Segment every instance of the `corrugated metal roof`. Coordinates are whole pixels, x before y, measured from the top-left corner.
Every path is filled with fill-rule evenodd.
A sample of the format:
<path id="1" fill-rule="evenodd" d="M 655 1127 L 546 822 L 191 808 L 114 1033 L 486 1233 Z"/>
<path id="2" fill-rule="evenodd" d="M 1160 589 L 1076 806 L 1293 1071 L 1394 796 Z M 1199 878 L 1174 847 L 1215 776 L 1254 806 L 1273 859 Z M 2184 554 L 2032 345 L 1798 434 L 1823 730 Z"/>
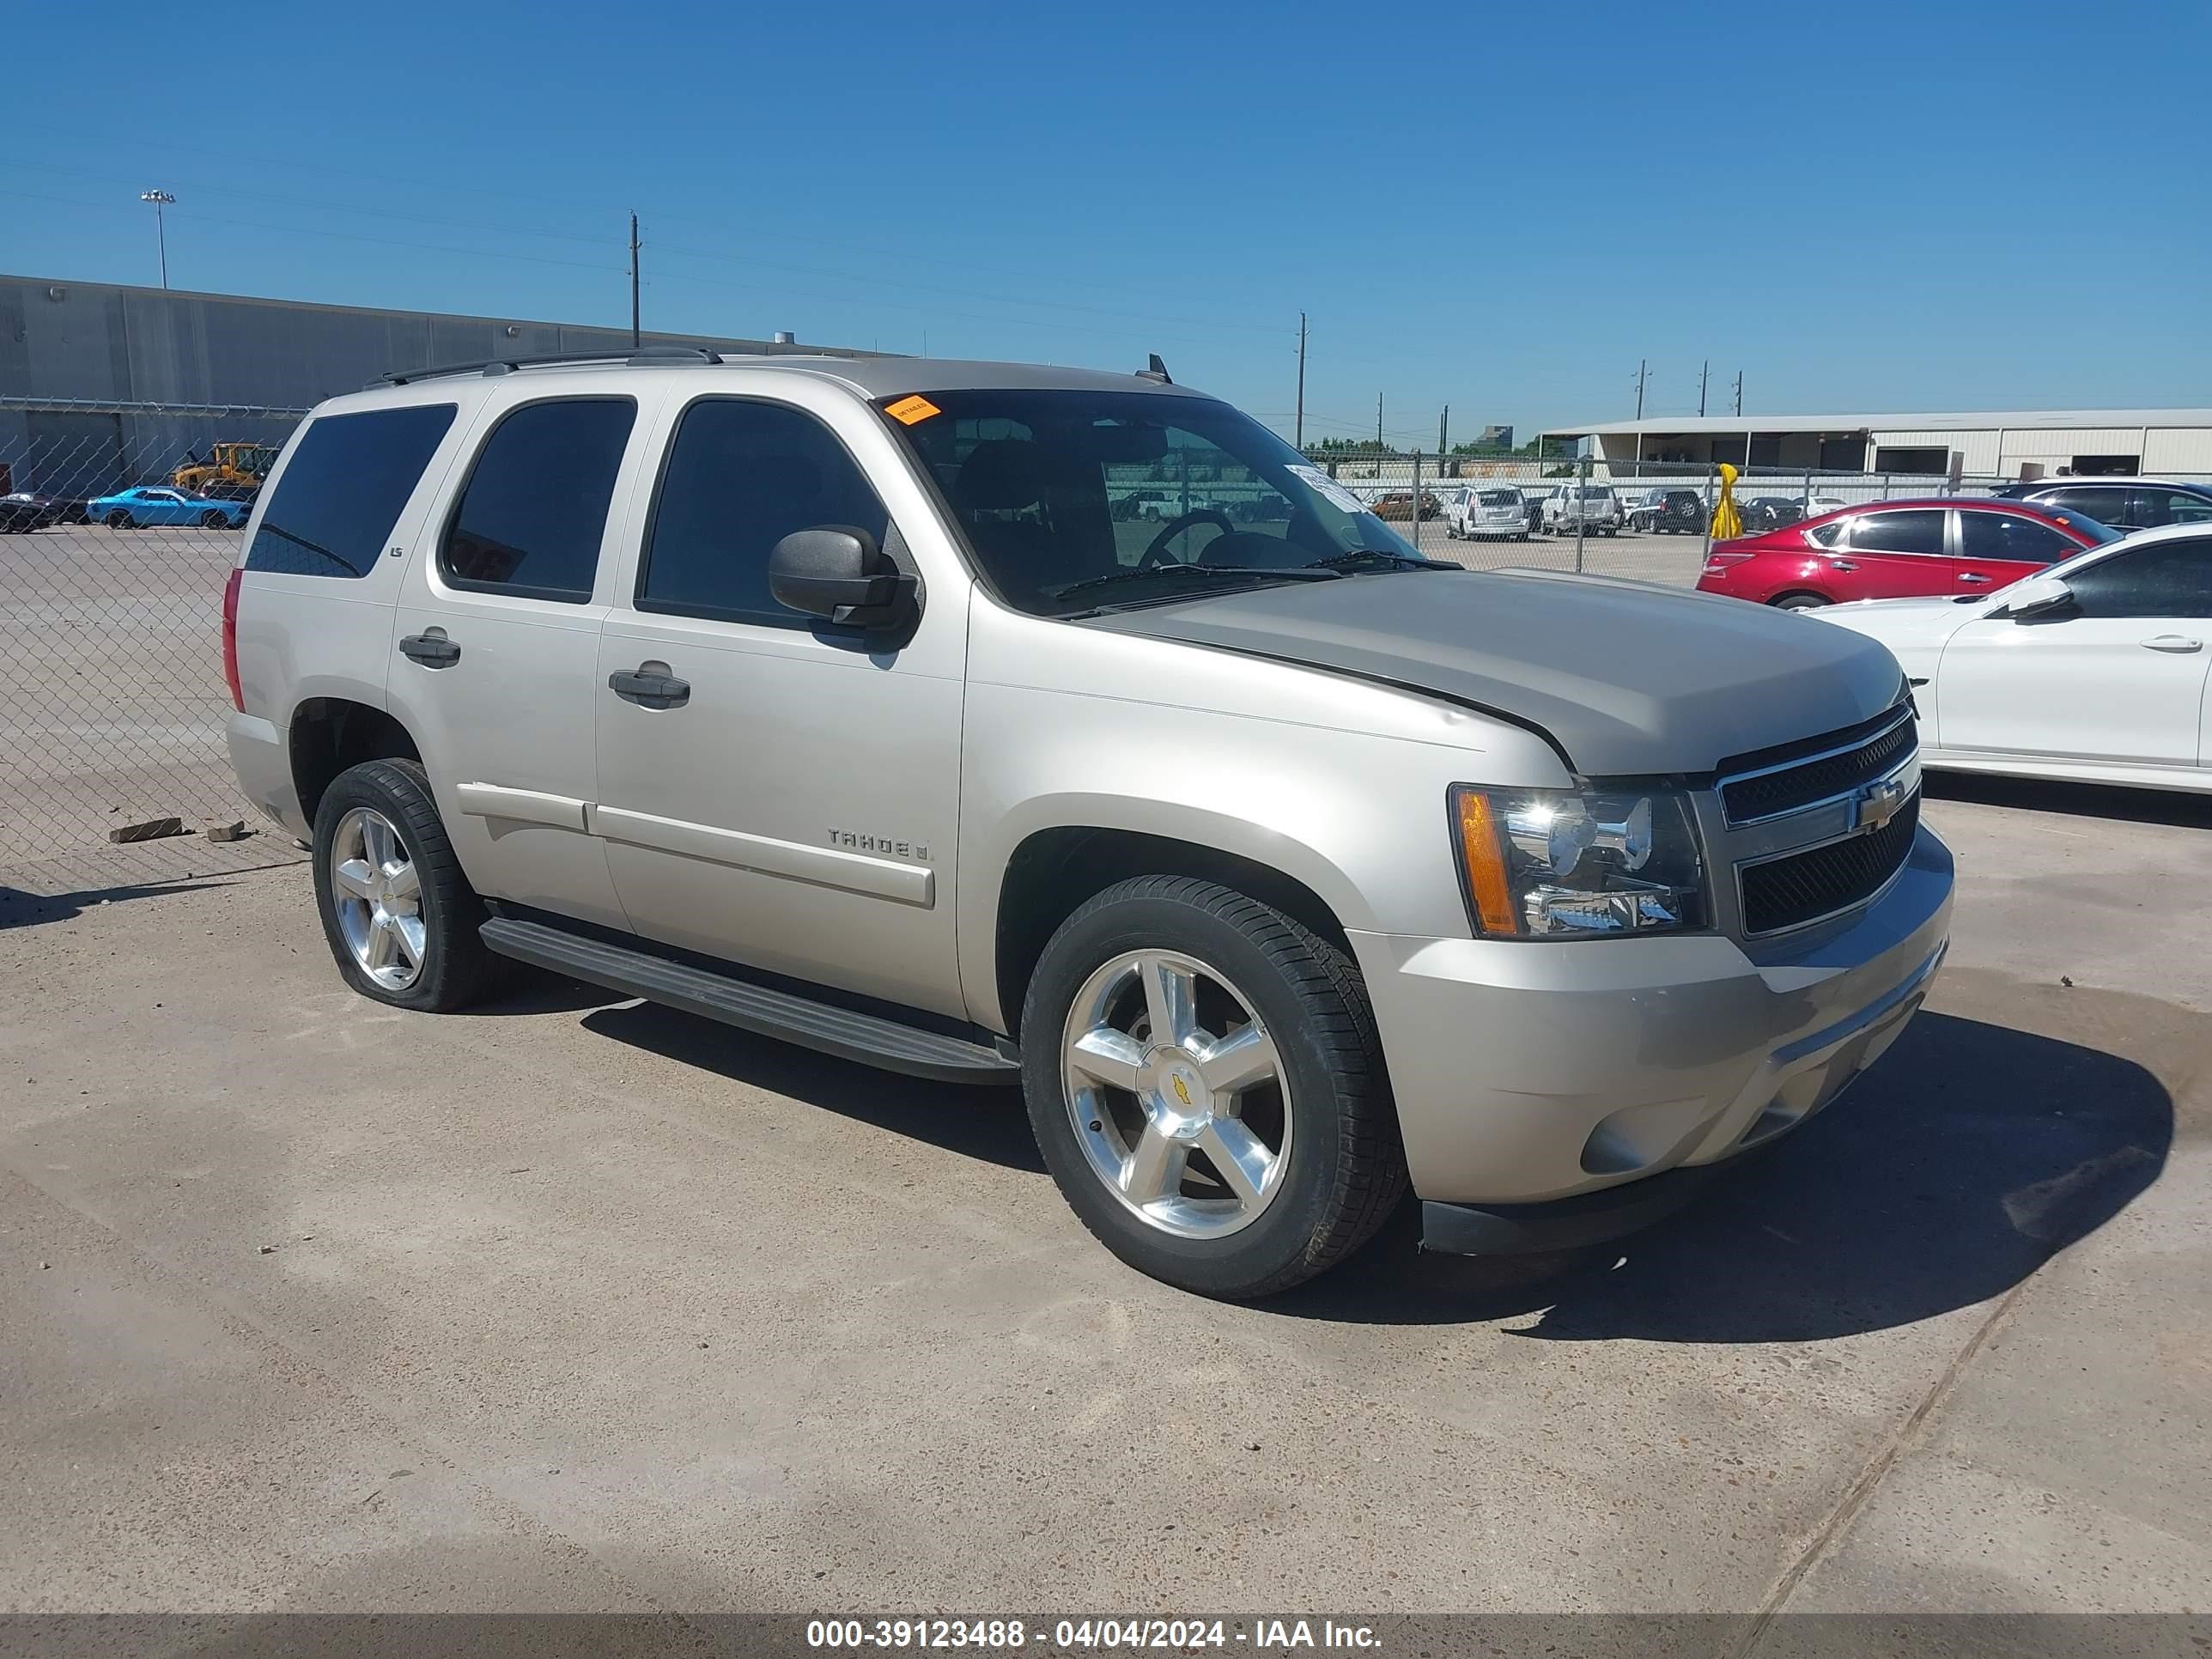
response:
<path id="1" fill-rule="evenodd" d="M 1889 414 L 1764 415 L 1713 416 L 1654 416 L 1643 419 L 1547 428 L 1544 436 L 1663 434 L 1676 435 L 1803 433 L 1852 434 L 1893 430 L 1977 430 L 2131 427 L 2212 427 L 2212 407 L 2123 410 L 2046 410 Z"/>

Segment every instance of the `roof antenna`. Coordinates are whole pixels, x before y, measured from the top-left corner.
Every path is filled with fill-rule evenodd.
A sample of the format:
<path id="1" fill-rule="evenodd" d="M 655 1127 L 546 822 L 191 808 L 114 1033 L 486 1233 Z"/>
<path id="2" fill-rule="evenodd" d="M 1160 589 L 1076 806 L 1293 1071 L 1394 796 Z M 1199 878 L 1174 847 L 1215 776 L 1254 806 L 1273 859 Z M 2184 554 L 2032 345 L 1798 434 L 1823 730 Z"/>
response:
<path id="1" fill-rule="evenodd" d="M 1170 386 L 1172 382 L 1160 356 L 1156 352 L 1149 355 L 1148 368 L 1137 372 L 1136 377 Z"/>

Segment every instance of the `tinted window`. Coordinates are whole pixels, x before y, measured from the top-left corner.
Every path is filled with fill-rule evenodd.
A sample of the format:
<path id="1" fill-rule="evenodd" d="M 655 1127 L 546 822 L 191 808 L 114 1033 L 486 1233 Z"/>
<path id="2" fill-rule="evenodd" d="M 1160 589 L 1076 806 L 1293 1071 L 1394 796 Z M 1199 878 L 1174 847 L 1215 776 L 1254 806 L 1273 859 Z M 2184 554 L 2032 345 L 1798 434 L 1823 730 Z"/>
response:
<path id="1" fill-rule="evenodd" d="M 1963 555 L 1970 558 L 2045 564 L 2078 550 L 2076 544 L 2052 526 L 2033 520 L 2004 514 L 1962 510 L 1960 519 Z"/>
<path id="2" fill-rule="evenodd" d="M 437 404 L 325 416 L 313 421 L 301 436 L 268 504 L 247 552 L 246 568 L 288 574 L 358 578 L 373 569 L 423 470 L 456 416 L 455 404 Z"/>
<path id="3" fill-rule="evenodd" d="M 1850 532 L 1850 546 L 1856 550 L 1941 555 L 1944 550 L 1944 510 L 1924 509 L 1871 514 L 1856 519 Z"/>
<path id="4" fill-rule="evenodd" d="M 2137 489 L 2130 497 L 2130 522 L 2147 527 L 2175 523 L 2194 523 L 2212 520 L 2212 500 L 2190 494 L 2161 489 Z"/>
<path id="5" fill-rule="evenodd" d="M 682 417 L 661 483 L 635 598 L 637 609 L 789 626 L 816 625 L 773 599 L 767 581 L 769 556 L 778 541 L 798 530 L 835 525 L 860 528 L 882 544 L 890 531 L 887 511 L 839 441 L 815 418 L 787 405 L 710 398 L 693 404 Z"/>
<path id="6" fill-rule="evenodd" d="M 1836 545 L 1842 532 L 1848 524 L 1848 520 L 1836 520 L 1808 528 L 1804 533 L 1808 539 L 1822 547 L 1832 547 Z"/>
<path id="7" fill-rule="evenodd" d="M 2169 542 L 2115 556 L 2066 577 L 2076 601 L 2076 615 L 2118 618 L 2179 617 L 2212 619 L 2212 537 Z"/>
<path id="8" fill-rule="evenodd" d="M 2134 522 L 2127 510 L 2126 489 L 2116 488 L 2077 487 L 2057 489 L 2037 499 L 2083 514 L 2094 520 L 2110 525 Z"/>
<path id="9" fill-rule="evenodd" d="M 505 416 L 485 443 L 462 495 L 441 552 L 441 568 L 455 586 L 579 603 L 590 596 L 616 477 L 635 417 L 635 405 L 629 398 L 556 400 L 525 405 Z"/>

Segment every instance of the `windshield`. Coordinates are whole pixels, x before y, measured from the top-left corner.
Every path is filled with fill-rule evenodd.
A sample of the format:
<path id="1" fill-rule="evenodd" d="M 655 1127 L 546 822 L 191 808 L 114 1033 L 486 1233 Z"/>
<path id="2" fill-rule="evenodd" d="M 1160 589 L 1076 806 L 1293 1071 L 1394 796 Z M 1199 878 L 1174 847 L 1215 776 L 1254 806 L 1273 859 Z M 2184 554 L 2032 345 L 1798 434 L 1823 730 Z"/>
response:
<path id="1" fill-rule="evenodd" d="M 1141 605 L 1354 571 L 1422 568 L 1412 548 L 1346 489 L 1249 416 L 1213 399 L 1135 392 L 984 389 L 930 392 L 926 398 L 887 399 L 893 423 L 933 481 L 994 592 L 1031 615 L 1070 616 L 1115 605 Z"/>

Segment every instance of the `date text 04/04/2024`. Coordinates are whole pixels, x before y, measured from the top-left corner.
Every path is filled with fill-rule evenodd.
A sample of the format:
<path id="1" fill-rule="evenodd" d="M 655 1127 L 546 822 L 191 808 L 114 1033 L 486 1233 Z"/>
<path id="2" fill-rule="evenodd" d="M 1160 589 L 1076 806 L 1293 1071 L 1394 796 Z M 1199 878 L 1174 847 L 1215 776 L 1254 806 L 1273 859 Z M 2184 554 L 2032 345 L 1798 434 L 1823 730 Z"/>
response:
<path id="1" fill-rule="evenodd" d="M 1169 1651 L 1243 1647 L 1249 1650 L 1291 1652 L 1300 1649 L 1373 1650 L 1380 1644 L 1371 1626 L 1297 1618 L 1252 1620 L 1214 1619 L 1064 1619 L 1032 1629 L 1027 1620 L 1006 1619 L 904 1618 L 809 1620 L 805 1638 L 811 1648 L 1018 1650 L 1033 1647 L 1047 1651 L 1124 1650 Z"/>

